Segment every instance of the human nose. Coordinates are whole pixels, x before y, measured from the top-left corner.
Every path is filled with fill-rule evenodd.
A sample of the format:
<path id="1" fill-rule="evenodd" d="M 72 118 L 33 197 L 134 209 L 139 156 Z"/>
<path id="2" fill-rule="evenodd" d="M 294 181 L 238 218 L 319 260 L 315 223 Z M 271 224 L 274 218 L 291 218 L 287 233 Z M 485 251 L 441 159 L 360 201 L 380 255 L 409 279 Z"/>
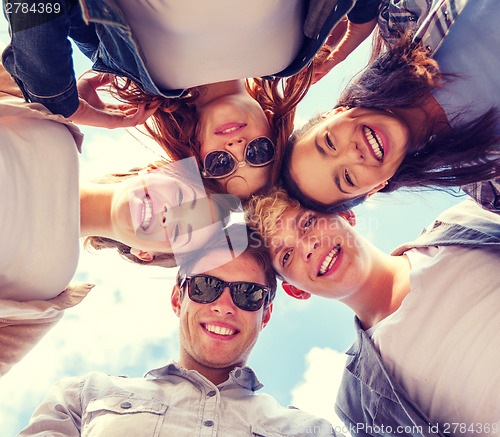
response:
<path id="1" fill-rule="evenodd" d="M 241 137 L 239 138 L 234 138 L 229 140 L 225 143 L 225 147 L 227 151 L 234 155 L 237 159 L 239 164 L 240 164 L 245 162 L 244 157 L 244 151 L 247 144 L 247 140 Z"/>
<path id="2" fill-rule="evenodd" d="M 231 296 L 229 287 L 225 287 L 221 296 L 217 299 L 211 304 L 211 310 L 219 314 L 224 315 L 231 314 L 235 314 L 236 310 L 236 306 L 235 306 Z"/>
<path id="3" fill-rule="evenodd" d="M 312 236 L 308 236 L 301 239 L 301 254 L 303 261 L 307 263 L 311 260 L 314 253 L 317 249 L 319 246 L 319 241 L 316 237 Z"/>
<path id="4" fill-rule="evenodd" d="M 363 163 L 365 158 L 361 149 L 356 141 L 352 140 L 346 142 L 343 147 L 338 150 L 336 155 L 343 165 L 351 165 Z"/>

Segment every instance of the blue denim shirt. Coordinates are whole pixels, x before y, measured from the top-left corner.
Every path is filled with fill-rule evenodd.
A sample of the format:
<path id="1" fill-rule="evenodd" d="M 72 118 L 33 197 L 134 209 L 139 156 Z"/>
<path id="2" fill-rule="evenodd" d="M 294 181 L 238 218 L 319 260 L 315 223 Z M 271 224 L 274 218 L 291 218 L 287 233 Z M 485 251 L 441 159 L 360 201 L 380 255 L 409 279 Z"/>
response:
<path id="1" fill-rule="evenodd" d="M 357 335 L 355 343 L 347 352 L 348 358 L 336 404 L 336 411 L 354 436 L 445 436 L 409 397 L 405 390 L 398 384 L 386 368 L 378 351 L 373 343 L 361 326 L 358 318 L 354 318 Z M 416 247 L 455 245 L 470 247 L 484 247 L 500 249 L 500 216 L 483 209 L 471 199 L 469 199 L 447 210 L 414 241 L 401 246 L 394 250 L 391 255 L 401 255 L 406 251 Z"/>
<path id="2" fill-rule="evenodd" d="M 78 0 L 57 0 L 61 5 L 61 13 L 49 15 L 44 19 L 25 24 L 26 17 L 16 14 L 7 14 L 10 23 L 11 43 L 3 53 L 3 64 L 19 85 L 27 101 L 38 102 L 43 104 L 54 113 L 58 113 L 67 117 L 74 113 L 78 107 L 78 97 L 68 36 L 72 38 L 82 52 L 94 62 L 93 70 L 126 77 L 134 81 L 145 93 L 167 97 L 182 97 L 187 91 L 182 89 L 173 90 L 159 89 L 154 83 L 140 54 L 140 50 L 122 13 L 113 0 Z M 290 65 L 274 76 L 287 77 L 296 73 L 309 64 L 328 36 L 333 28 L 353 7 L 355 0 L 307 0 L 308 12 L 305 18 L 313 32 L 310 36 L 305 36 L 301 49 Z"/>

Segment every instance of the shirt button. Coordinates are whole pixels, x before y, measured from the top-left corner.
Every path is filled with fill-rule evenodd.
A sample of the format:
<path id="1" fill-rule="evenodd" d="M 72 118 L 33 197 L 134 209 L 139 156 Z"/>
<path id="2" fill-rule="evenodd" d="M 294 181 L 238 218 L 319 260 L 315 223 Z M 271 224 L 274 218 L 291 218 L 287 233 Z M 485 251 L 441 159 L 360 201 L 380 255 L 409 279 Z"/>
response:
<path id="1" fill-rule="evenodd" d="M 212 397 L 215 396 L 216 393 L 213 389 L 211 392 L 210 390 L 207 394 L 208 397 Z"/>
<path id="2" fill-rule="evenodd" d="M 214 425 L 214 422 L 210 420 L 206 420 L 208 421 L 204 421 L 203 424 L 205 426 L 210 427 Z"/>
<path id="3" fill-rule="evenodd" d="M 122 402 L 120 405 L 121 408 L 124 409 L 128 409 L 132 407 L 132 404 L 129 402 Z"/>

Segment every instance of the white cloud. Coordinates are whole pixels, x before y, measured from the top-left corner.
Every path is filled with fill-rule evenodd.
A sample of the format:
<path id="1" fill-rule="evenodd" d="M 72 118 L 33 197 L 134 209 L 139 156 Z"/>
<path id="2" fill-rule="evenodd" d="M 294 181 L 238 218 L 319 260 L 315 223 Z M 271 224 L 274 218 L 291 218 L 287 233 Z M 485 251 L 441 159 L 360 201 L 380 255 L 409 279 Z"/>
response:
<path id="1" fill-rule="evenodd" d="M 75 375 L 98 369 L 113 374 L 122 374 L 124 368 L 133 367 L 142 372 L 161 365 L 168 359 L 176 359 L 178 320 L 171 308 L 170 297 L 177 270 L 135 265 L 119 258 L 115 251 L 105 251 L 97 255 L 88 253 L 82 250 L 78 270 L 77 278 L 95 283 L 95 287 L 82 303 L 67 311 L 63 318 L 31 352 L 6 375 L 0 379 L 0 422 L 2 426 L 2 435 L 13 435 L 25 426 L 34 409 L 54 382 L 66 375 Z M 162 352 L 154 354 L 154 348 Z"/>
<path id="2" fill-rule="evenodd" d="M 341 430 L 344 434 L 348 435 L 343 423 L 335 413 L 334 407 L 337 394 L 341 382 L 346 360 L 346 354 L 330 348 L 325 348 L 313 347 L 305 357 L 307 367 L 301 382 L 292 389 L 292 405 L 293 405 L 312 414 L 325 418 L 333 424 L 335 430 Z"/>
<path id="3" fill-rule="evenodd" d="M 134 167 L 144 166 L 159 159 L 165 154 L 157 143 L 133 129 L 129 131 L 124 130 L 114 131 L 109 131 L 85 128 L 81 128 L 85 135 L 85 139 L 82 150 L 82 155 L 80 161 L 80 177 L 84 180 L 91 180 L 112 172 L 126 171 Z"/>

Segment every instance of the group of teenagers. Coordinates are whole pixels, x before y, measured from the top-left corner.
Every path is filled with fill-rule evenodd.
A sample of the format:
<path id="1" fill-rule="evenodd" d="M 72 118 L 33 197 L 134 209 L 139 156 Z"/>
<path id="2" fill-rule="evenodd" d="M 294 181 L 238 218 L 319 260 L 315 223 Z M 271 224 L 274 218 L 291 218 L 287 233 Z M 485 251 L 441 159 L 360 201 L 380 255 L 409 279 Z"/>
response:
<path id="1" fill-rule="evenodd" d="M 0 374 L 6 374 L 62 316 L 64 310 L 78 304 L 92 288 L 92 284 L 71 283 L 78 261 L 80 239 L 95 250 L 111 248 L 132 263 L 179 268 L 171 299 L 173 311 L 179 318 L 179 359 L 147 373 L 146 379 L 114 377 L 97 373 L 62 380 L 51 389 L 20 436 L 174 435 L 269 436 L 341 435 L 329 422 L 300 410 L 281 407 L 271 396 L 256 393 L 262 386 L 246 362 L 261 330 L 269 323 L 279 278 L 286 293 L 300 300 L 314 295 L 341 301 L 355 312 L 356 339 L 349 352 L 335 410 L 353 436 L 499 435 L 500 419 L 500 275 L 500 82 L 498 78 L 500 35 L 495 26 L 500 9 L 498 0 L 214 0 L 60 0 L 49 3 L 27 1 L 25 10 L 3 0 L 12 42 L 3 51 L 0 75 L 0 189 L 2 201 L 0 240 Z M 460 187 L 470 198 L 442 213 L 418 238 L 386 255 L 354 231 L 354 207 L 376 193 L 408 188 L 447 188 Z M 77 124 L 109 128 L 135 127 L 161 145 L 166 159 L 87 183 L 78 181 L 78 155 L 85 143 Z M 373 54 L 368 66 L 350 82 L 332 109 L 294 130 L 295 109 L 310 87 L 373 33 Z M 93 63 L 93 72 L 76 80 L 69 37 Z M 234 221 L 243 207 L 245 223 Z"/>

